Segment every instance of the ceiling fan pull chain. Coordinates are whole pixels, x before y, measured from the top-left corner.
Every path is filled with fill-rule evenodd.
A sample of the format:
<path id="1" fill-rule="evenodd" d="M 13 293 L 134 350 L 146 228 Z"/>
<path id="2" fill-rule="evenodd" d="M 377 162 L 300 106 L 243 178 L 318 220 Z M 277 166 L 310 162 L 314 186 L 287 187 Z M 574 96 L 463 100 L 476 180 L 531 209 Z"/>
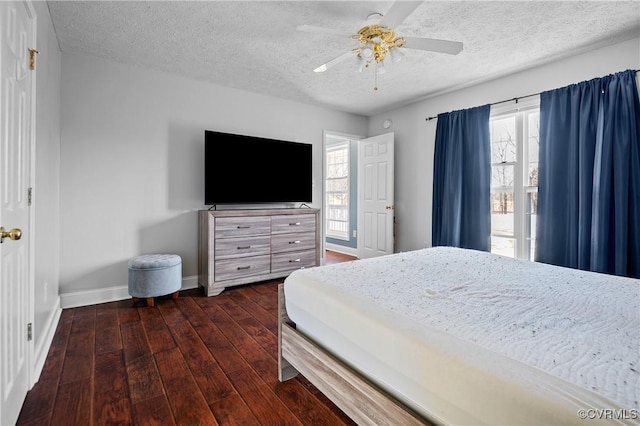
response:
<path id="1" fill-rule="evenodd" d="M 375 83 L 374 87 L 374 91 L 377 91 L 378 89 L 378 64 L 376 61 L 375 65 L 374 76 L 374 83 Z"/>

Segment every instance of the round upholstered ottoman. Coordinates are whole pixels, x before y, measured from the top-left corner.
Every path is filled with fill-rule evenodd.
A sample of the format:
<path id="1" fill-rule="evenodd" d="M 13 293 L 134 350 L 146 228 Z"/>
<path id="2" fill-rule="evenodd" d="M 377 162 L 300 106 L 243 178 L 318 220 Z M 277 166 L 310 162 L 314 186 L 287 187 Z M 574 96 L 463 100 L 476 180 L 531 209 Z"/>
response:
<path id="1" fill-rule="evenodd" d="M 154 306 L 154 297 L 162 296 L 172 294 L 174 300 L 177 298 L 182 282 L 182 262 L 180 256 L 171 254 L 147 254 L 134 257 L 128 261 L 128 288 L 129 294 L 133 297 L 133 301 L 137 302 L 140 297 L 146 299 L 148 306 Z"/>

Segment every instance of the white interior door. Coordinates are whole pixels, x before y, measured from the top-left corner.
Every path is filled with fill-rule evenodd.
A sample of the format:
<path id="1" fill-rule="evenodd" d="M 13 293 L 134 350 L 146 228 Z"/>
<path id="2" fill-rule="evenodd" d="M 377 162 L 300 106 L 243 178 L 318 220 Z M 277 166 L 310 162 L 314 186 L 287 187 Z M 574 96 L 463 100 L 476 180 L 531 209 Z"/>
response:
<path id="1" fill-rule="evenodd" d="M 362 259 L 394 253 L 394 133 L 385 134 L 365 139 L 360 141 L 358 157 L 358 257 Z"/>
<path id="2" fill-rule="evenodd" d="M 29 195 L 32 135 L 33 73 L 30 69 L 29 48 L 35 47 L 35 15 L 31 3 L 0 1 L 0 36 L 1 40 L 0 85 L 0 225 L 6 233 L 0 246 L 0 424 L 5 425 L 15 424 L 30 385 L 33 344 L 28 338 L 28 324 L 32 315 L 32 298 L 30 286 L 30 218 Z M 17 238 L 17 231 L 9 232 L 13 229 L 21 230 L 21 238 Z"/>

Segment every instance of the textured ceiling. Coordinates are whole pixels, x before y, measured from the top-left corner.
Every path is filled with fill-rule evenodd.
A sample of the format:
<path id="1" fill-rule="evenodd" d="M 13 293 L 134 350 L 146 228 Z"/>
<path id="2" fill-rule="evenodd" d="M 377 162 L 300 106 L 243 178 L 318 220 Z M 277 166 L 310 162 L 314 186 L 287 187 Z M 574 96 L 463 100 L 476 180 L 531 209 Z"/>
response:
<path id="1" fill-rule="evenodd" d="M 355 42 L 347 37 L 297 31 L 297 26 L 304 24 L 329 28 L 355 34 L 370 12 L 384 13 L 393 5 L 391 1 L 117 1 L 47 1 L 62 52 L 87 54 L 203 80 L 221 85 L 364 115 L 370 115 L 438 93 L 496 77 L 549 61 L 640 35 L 640 1 L 425 1 L 395 30 L 400 35 L 463 41 L 465 49 L 457 56 L 403 48 L 406 58 L 378 77 L 379 91 L 374 91 L 374 71 L 355 72 L 355 58 L 341 63 L 323 73 L 314 73 L 313 69 L 356 46 Z"/>

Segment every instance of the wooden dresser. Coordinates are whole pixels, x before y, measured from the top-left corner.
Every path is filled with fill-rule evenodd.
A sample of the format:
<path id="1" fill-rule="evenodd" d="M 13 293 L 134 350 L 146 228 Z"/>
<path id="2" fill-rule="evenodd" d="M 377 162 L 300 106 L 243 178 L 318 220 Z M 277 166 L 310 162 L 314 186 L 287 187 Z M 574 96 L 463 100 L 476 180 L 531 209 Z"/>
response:
<path id="1" fill-rule="evenodd" d="M 284 277 L 296 269 L 320 265 L 320 226 L 318 209 L 291 209 L 219 210 L 199 210 L 199 263 L 198 281 L 207 296 L 219 295 L 226 287 Z"/>

